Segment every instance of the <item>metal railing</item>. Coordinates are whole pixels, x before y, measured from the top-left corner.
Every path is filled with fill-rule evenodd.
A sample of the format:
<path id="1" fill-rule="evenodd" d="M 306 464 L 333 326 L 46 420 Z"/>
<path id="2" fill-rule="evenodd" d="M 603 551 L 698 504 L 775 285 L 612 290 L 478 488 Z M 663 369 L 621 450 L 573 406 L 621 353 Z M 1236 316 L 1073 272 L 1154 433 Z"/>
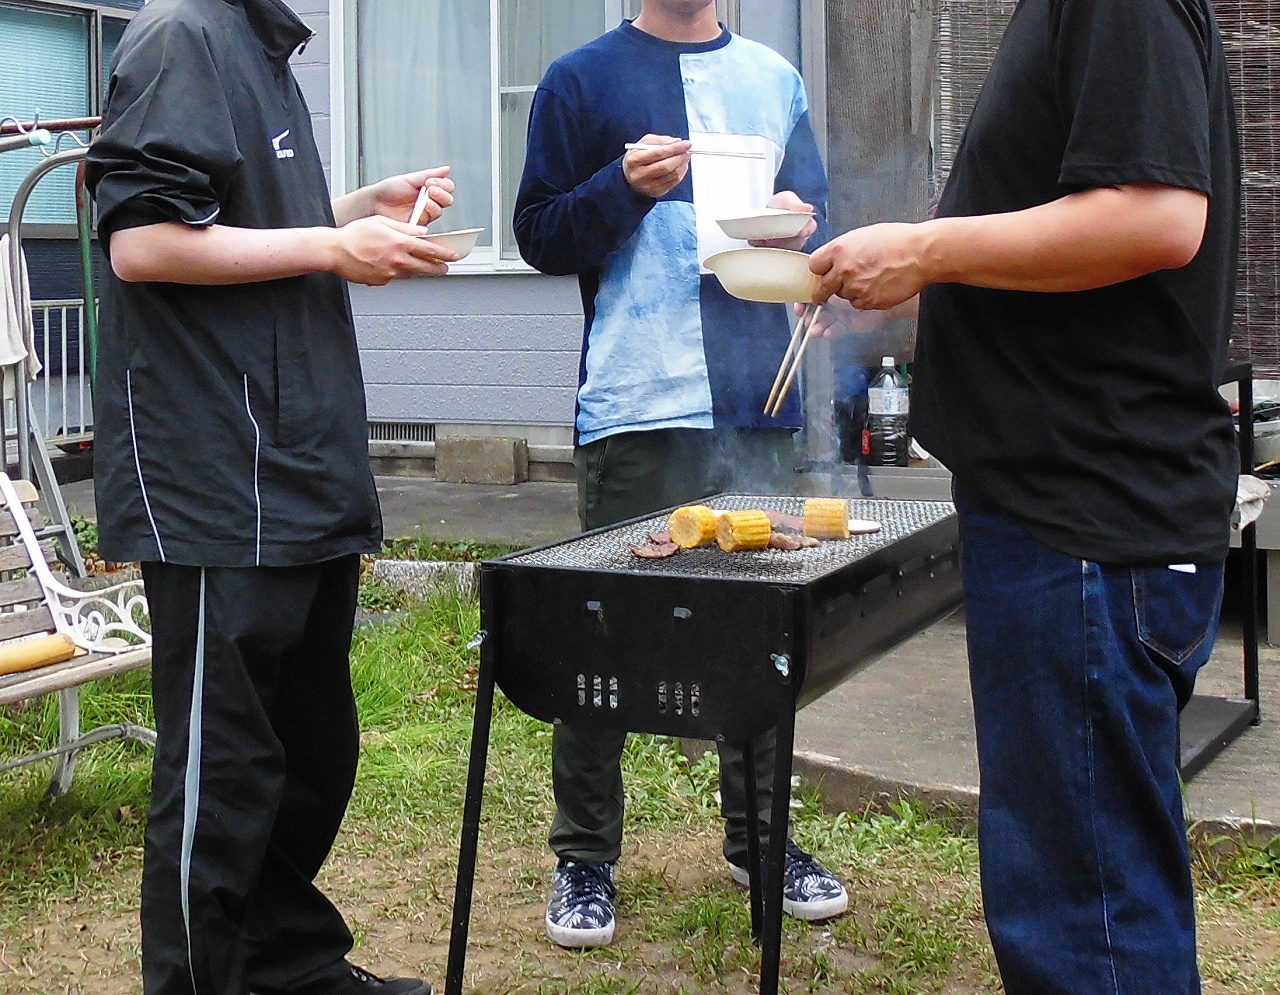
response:
<path id="1" fill-rule="evenodd" d="M 93 419 L 90 365 L 83 299 L 36 301 L 32 303 L 37 355 L 42 367 L 31 387 L 32 405 L 48 443 L 56 445 L 71 445 L 92 440 Z"/>

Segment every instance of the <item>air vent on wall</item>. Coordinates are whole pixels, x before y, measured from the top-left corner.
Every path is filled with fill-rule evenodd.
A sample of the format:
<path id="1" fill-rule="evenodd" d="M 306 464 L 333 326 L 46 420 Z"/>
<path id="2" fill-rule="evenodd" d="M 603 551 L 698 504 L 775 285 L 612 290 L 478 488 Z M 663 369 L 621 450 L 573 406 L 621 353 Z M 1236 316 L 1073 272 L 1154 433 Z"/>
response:
<path id="1" fill-rule="evenodd" d="M 410 442 L 423 443 L 434 442 L 436 437 L 436 425 L 428 423 L 375 421 L 369 423 L 369 442 Z"/>

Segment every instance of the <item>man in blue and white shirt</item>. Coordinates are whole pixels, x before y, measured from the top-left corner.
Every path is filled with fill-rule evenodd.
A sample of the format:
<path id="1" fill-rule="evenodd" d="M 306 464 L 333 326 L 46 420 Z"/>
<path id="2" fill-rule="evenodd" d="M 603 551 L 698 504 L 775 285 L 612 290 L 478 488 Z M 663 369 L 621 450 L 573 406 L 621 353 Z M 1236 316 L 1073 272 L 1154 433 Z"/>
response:
<path id="1" fill-rule="evenodd" d="M 773 50 L 729 33 L 717 22 L 714 0 L 645 0 L 640 16 L 555 62 L 533 100 L 526 165 L 515 209 L 515 232 L 524 259 L 545 274 L 578 275 L 586 318 L 575 426 L 580 519 L 585 530 L 602 527 L 725 490 L 788 491 L 796 460 L 792 436 L 801 423 L 800 403 L 793 394 L 775 420 L 761 413 L 791 333 L 784 308 L 733 299 L 701 263 L 716 251 L 746 244 L 725 237 L 715 220 L 767 206 L 814 211 L 817 217 L 798 238 L 764 244 L 801 250 L 824 234 L 827 181 L 809 119 L 803 82 L 794 68 Z M 623 794 L 620 764 L 626 733 L 555 727 L 552 774 L 558 808 L 549 841 L 559 859 L 546 919 L 548 936 L 565 947 L 607 944 L 614 936 L 614 868 L 622 850 Z M 789 842 L 783 909 L 803 919 L 824 919 L 844 911 L 849 897 L 842 885 L 812 857 Z M 747 883 L 747 833 L 742 752 L 720 746 L 722 811 L 726 820 L 725 856 L 736 881 Z M 763 837 L 767 840 L 774 746 L 771 733 L 755 744 Z"/>

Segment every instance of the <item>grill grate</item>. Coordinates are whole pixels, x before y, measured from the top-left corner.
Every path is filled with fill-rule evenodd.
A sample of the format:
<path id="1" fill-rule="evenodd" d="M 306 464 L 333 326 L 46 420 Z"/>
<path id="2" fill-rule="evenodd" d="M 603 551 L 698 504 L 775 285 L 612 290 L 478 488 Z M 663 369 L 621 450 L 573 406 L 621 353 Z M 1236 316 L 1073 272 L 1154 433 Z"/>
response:
<path id="1" fill-rule="evenodd" d="M 840 541 L 825 541 L 815 548 L 792 551 L 766 550 L 727 554 L 715 547 L 684 551 L 666 560 L 645 560 L 632 555 L 630 548 L 647 543 L 648 532 L 666 530 L 666 514 L 513 556 L 508 562 L 533 566 L 721 579 L 779 581 L 806 583 L 849 564 L 954 515 L 954 505 L 938 501 L 849 500 L 851 517 L 881 522 L 881 532 Z M 803 515 L 804 497 L 724 495 L 704 502 L 716 510 L 770 509 L 791 515 Z"/>

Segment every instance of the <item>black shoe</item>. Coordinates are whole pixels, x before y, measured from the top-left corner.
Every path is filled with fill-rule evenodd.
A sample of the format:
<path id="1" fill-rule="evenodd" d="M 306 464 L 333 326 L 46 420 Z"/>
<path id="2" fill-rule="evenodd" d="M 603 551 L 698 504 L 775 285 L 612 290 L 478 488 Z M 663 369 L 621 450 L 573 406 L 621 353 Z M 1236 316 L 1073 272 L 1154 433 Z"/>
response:
<path id="1" fill-rule="evenodd" d="M 431 984 L 419 979 L 401 978 L 392 978 L 382 979 L 363 969 L 352 965 L 349 976 L 341 979 L 332 987 L 325 990 L 324 995 L 432 995 L 433 991 Z"/>

